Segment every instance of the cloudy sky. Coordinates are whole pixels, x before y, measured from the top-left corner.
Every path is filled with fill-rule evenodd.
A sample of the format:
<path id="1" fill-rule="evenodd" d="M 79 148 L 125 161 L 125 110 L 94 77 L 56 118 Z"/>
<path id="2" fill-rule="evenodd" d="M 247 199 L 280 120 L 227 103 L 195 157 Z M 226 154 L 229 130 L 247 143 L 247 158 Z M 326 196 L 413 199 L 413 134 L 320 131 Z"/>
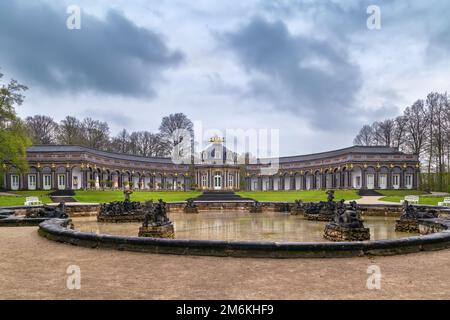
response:
<path id="1" fill-rule="evenodd" d="M 356 133 L 363 124 L 400 114 L 403 109 L 431 91 L 446 91 L 450 89 L 450 1 L 379 1 L 245 0 L 241 1 L 203 0 L 190 1 L 182 0 L 69 0 L 0 0 L 0 68 L 7 78 L 14 78 L 30 87 L 25 103 L 18 110 L 20 117 L 45 113 L 59 121 L 67 115 L 100 119 L 109 123 L 113 135 L 121 129 L 156 131 L 162 117 L 170 113 L 183 112 L 194 121 L 201 121 L 205 129 L 280 129 L 280 155 L 303 154 L 350 146 Z M 78 5 L 81 9 L 81 30 L 69 30 L 66 26 L 68 5 Z M 381 30 L 367 29 L 368 5 L 378 5 L 381 11 Z"/>

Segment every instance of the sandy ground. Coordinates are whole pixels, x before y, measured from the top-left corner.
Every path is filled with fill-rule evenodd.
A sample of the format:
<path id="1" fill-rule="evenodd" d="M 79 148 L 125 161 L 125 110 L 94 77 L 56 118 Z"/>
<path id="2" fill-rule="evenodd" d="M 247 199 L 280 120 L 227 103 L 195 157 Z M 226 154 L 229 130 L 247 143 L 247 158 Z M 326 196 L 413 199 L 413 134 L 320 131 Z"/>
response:
<path id="1" fill-rule="evenodd" d="M 177 256 L 90 249 L 51 242 L 38 236 L 36 227 L 28 228 L 0 228 L 0 286 L 1 298 L 10 299 L 218 299 L 422 299 L 450 299 L 450 283 L 447 278 L 450 268 L 450 251 L 429 252 L 416 254 L 388 257 L 340 259 L 301 259 L 283 260 Z M 374 264 L 382 268 L 381 290 L 367 290 L 367 267 Z M 78 265 L 81 269 L 81 290 L 69 290 L 66 286 L 67 275 L 66 270 L 69 265 Z"/>

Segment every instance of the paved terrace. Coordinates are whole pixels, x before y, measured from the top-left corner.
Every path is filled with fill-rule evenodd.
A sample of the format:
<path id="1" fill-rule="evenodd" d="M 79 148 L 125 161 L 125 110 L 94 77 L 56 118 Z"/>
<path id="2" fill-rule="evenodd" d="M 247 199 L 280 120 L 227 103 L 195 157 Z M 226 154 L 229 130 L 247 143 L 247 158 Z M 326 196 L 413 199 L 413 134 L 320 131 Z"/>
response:
<path id="1" fill-rule="evenodd" d="M 443 268 L 450 264 L 450 250 L 386 257 L 373 257 L 330 259 L 296 259 L 290 260 L 252 259 L 158 255 L 108 250 L 96 250 L 55 243 L 39 237 L 35 227 L 20 228 L 0 228 L 0 291 L 4 299 L 214 299 L 450 299 L 450 284 Z M 66 268 L 73 263 L 80 266 L 82 275 L 81 290 L 66 290 Z M 366 286 L 368 265 L 378 264 L 382 272 L 381 290 L 368 290 Z"/>

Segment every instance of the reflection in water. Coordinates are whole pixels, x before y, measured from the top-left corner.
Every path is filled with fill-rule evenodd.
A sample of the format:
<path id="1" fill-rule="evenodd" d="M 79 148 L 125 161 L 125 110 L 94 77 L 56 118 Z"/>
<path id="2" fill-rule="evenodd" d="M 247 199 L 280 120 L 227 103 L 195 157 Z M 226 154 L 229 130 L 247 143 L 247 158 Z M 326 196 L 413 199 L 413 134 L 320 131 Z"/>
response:
<path id="1" fill-rule="evenodd" d="M 300 241 L 307 242 L 328 241 L 323 238 L 323 233 L 326 222 L 307 221 L 301 216 L 293 216 L 283 213 L 270 213 L 266 212 L 253 214 L 241 211 L 232 211 L 222 212 L 218 211 L 197 214 L 169 213 L 170 219 L 174 222 L 176 239 L 226 240 L 257 240 L 280 241 Z M 95 217 L 89 218 L 74 218 L 73 222 L 77 230 L 97 233 L 136 236 L 141 223 L 111 224 L 97 222 Z M 414 234 L 395 232 L 395 218 L 387 217 L 365 217 L 365 226 L 371 228 L 371 240 L 390 239 L 412 236 Z"/>

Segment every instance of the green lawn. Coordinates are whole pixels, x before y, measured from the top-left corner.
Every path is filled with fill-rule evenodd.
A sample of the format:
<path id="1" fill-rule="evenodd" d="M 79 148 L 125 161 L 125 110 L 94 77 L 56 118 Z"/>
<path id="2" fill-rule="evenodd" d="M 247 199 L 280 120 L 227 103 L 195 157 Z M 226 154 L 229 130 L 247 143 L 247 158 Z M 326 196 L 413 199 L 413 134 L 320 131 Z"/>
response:
<path id="1" fill-rule="evenodd" d="M 17 206 L 24 205 L 25 199 L 26 197 L 30 197 L 32 196 L 37 197 L 44 203 L 50 203 L 52 202 L 50 198 L 48 197 L 48 193 L 52 191 L 11 191 L 7 193 L 13 194 L 13 196 L 0 196 L 0 206 Z"/>
<path id="2" fill-rule="evenodd" d="M 236 192 L 240 196 L 254 199 L 259 201 L 292 202 L 299 199 L 305 202 L 310 202 L 325 201 L 327 196 L 324 190 L 309 190 L 307 191 L 248 191 Z M 185 192 L 181 191 L 163 191 L 159 192 L 139 191 L 135 191 L 131 196 L 131 201 L 145 201 L 162 199 L 167 202 L 177 202 L 182 201 L 199 196 L 202 192 L 192 191 Z M 420 195 L 420 204 L 437 205 L 438 202 L 443 201 L 443 197 L 434 196 L 430 195 L 423 191 L 411 190 L 376 190 L 384 196 L 381 200 L 395 203 L 399 203 L 407 195 Z M 100 203 L 116 201 L 122 201 L 124 196 L 122 191 L 90 191 L 76 191 L 75 197 L 77 201 L 87 203 Z M 23 205 L 27 196 L 37 196 L 44 203 L 50 203 L 53 201 L 46 195 L 52 191 L 11 191 L 12 196 L 0 196 L 0 206 L 14 206 Z M 360 198 L 356 190 L 335 190 L 335 200 L 356 200 Z"/>
<path id="3" fill-rule="evenodd" d="M 176 202 L 183 201 L 190 198 L 199 196 L 202 192 L 190 191 L 186 192 L 180 191 L 164 191 L 160 192 L 138 191 L 134 191 L 131 195 L 131 201 L 137 201 L 142 202 L 152 200 L 156 201 L 161 199 L 167 202 Z M 103 203 L 115 201 L 124 201 L 124 196 L 123 191 L 76 191 L 75 199 L 80 202 L 91 203 Z"/>
<path id="4" fill-rule="evenodd" d="M 326 201 L 327 197 L 326 192 L 322 190 L 309 190 L 305 191 L 247 191 L 237 192 L 237 194 L 243 197 L 250 198 L 257 200 L 257 201 L 292 202 L 299 199 L 305 202 L 309 202 Z M 361 198 L 355 190 L 335 190 L 335 199 L 338 200 L 344 199 L 345 200 L 355 200 Z"/>

